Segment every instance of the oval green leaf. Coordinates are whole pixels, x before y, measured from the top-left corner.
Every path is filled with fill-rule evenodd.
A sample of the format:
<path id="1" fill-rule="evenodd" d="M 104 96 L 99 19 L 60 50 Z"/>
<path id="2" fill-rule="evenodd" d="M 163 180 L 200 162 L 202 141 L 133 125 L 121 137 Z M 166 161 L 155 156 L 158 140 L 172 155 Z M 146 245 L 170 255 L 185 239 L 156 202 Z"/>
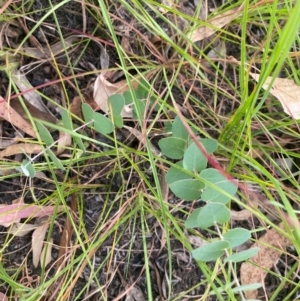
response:
<path id="1" fill-rule="evenodd" d="M 194 142 L 189 145 L 184 154 L 183 161 L 183 167 L 188 170 L 192 172 L 196 172 L 195 171 L 199 172 L 206 168 L 207 166 L 207 159 L 204 154 L 200 151 L 196 144 Z"/>
<path id="2" fill-rule="evenodd" d="M 62 163 L 61 162 L 50 149 L 47 149 L 46 152 L 48 154 L 52 161 L 55 165 L 57 167 L 62 170 L 66 170 L 65 169 Z"/>
<path id="3" fill-rule="evenodd" d="M 204 187 L 203 182 L 202 184 L 199 180 L 193 179 L 182 179 L 184 180 L 177 181 L 171 184 L 170 186 L 170 190 L 178 197 L 185 200 L 189 201 L 194 200 L 199 198 L 201 194 L 200 190 Z"/>
<path id="4" fill-rule="evenodd" d="M 242 228 L 237 228 L 230 230 L 226 233 L 223 236 L 223 240 L 225 240 L 229 243 L 231 248 L 233 248 L 242 244 L 251 238 L 251 234 L 249 230 Z"/>
<path id="5" fill-rule="evenodd" d="M 94 112 L 90 105 L 86 104 L 88 103 L 83 103 L 81 107 L 84 119 L 85 122 L 88 123 L 92 121 L 93 121 Z"/>
<path id="6" fill-rule="evenodd" d="M 25 159 L 22 161 L 21 168 L 24 174 L 28 177 L 29 177 L 33 178 L 35 175 L 35 170 L 32 164 L 32 163 Z"/>
<path id="7" fill-rule="evenodd" d="M 115 95 L 111 95 L 108 99 L 108 103 L 110 108 L 111 108 L 111 112 L 113 116 L 117 116 L 121 115 L 121 113 L 124 107 L 125 103 L 124 97 L 122 95 L 118 94 L 113 94 Z"/>
<path id="8" fill-rule="evenodd" d="M 187 140 L 189 136 L 189 135 L 186 129 L 180 119 L 179 116 L 176 116 L 173 122 L 172 127 L 172 133 L 173 137 L 182 138 L 180 139 Z"/>
<path id="9" fill-rule="evenodd" d="M 113 132 L 114 128 L 114 126 L 110 119 L 99 113 L 95 112 L 94 111 L 93 117 L 95 130 L 102 134 L 109 134 Z"/>
<path id="10" fill-rule="evenodd" d="M 54 141 L 50 133 L 44 125 L 39 122 L 36 122 L 37 128 L 41 137 L 41 138 L 46 145 L 47 146 L 53 145 Z"/>
<path id="11" fill-rule="evenodd" d="M 207 203 L 202 209 L 199 213 L 198 215 L 197 222 L 197 227 L 203 228 L 207 228 L 213 226 L 215 223 L 222 224 L 226 223 L 230 218 L 231 217 L 229 209 L 221 203 Z"/>
<path id="12" fill-rule="evenodd" d="M 182 139 L 174 137 L 168 137 L 166 138 L 162 138 L 158 143 L 159 146 L 161 150 L 162 154 L 172 159 L 180 159 L 183 157 L 185 148 L 186 148 L 186 141 L 185 141 Z"/>
<path id="13" fill-rule="evenodd" d="M 182 170 L 182 161 L 180 161 L 176 163 L 175 166 L 171 166 L 168 171 L 165 177 L 165 179 L 166 183 L 170 185 L 171 184 L 177 181 L 185 179 L 191 179 L 192 177 L 185 173 L 184 170 Z M 178 168 L 176 167 L 177 165 L 178 167 Z M 179 169 L 180 167 L 181 169 Z"/>
<path id="14" fill-rule="evenodd" d="M 259 250 L 259 248 L 250 248 L 250 249 L 233 254 L 227 257 L 224 261 L 225 262 L 234 262 L 234 263 L 238 262 L 242 262 L 247 260 L 257 254 Z"/>
<path id="15" fill-rule="evenodd" d="M 125 101 L 125 105 L 129 105 L 133 103 L 133 97 L 131 92 L 129 91 L 125 91 L 123 94 L 124 99 Z"/>
<path id="16" fill-rule="evenodd" d="M 208 202 L 217 202 L 225 204 L 227 204 L 236 193 L 237 191 L 237 184 L 230 180 L 226 179 L 224 175 L 222 175 L 218 170 L 211 168 L 210 168 L 203 170 L 200 174 L 200 176 L 204 178 L 207 181 L 214 185 L 214 187 L 212 186 L 207 185 L 207 186 L 201 196 L 202 200 Z M 225 193 L 229 194 L 229 196 L 224 194 Z"/>
<path id="17" fill-rule="evenodd" d="M 229 244 L 225 241 L 216 241 L 200 247 L 192 251 L 192 256 L 193 256 L 195 260 L 204 261 L 204 262 L 216 260 L 224 254 L 224 250 L 228 248 Z"/>
<path id="18" fill-rule="evenodd" d="M 185 223 L 185 226 L 187 229 L 192 228 L 190 229 L 194 228 L 197 228 L 198 226 L 198 217 L 202 208 L 198 208 L 194 210 L 187 219 Z"/>

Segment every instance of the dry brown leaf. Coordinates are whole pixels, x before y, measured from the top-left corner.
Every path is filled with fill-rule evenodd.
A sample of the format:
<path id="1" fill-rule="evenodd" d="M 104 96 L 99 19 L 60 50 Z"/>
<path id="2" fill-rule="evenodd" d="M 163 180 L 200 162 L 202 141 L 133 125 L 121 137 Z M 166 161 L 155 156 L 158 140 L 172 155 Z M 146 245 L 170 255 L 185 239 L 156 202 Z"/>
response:
<path id="1" fill-rule="evenodd" d="M 0 158 L 2 158 L 18 154 L 22 153 L 29 154 L 37 154 L 43 151 L 43 147 L 37 144 L 33 144 L 21 143 L 19 144 L 17 144 L 11 145 L 2 151 L 0 153 Z"/>
<path id="2" fill-rule="evenodd" d="M 59 138 L 57 144 L 57 152 L 56 150 L 55 154 L 58 155 L 62 153 L 66 150 L 66 146 L 70 146 L 72 143 L 72 138 L 70 134 L 65 132 L 59 132 Z"/>
<path id="3" fill-rule="evenodd" d="M 42 100 L 40 95 L 36 92 L 24 74 L 19 70 L 15 69 L 12 73 L 12 78 L 17 86 L 21 92 L 25 92 L 23 95 L 26 100 L 34 107 L 38 110 L 47 114 L 56 120 L 56 119 L 49 110 L 44 104 Z"/>
<path id="4" fill-rule="evenodd" d="M 11 146 L 12 145 L 17 143 L 22 136 L 20 132 L 19 131 L 15 131 L 15 137 L 13 138 L 2 137 L 1 132 L 0 135 L 0 149 L 6 149 L 6 148 Z"/>
<path id="5" fill-rule="evenodd" d="M 26 223 L 15 223 L 8 229 L 8 233 L 14 236 L 22 237 L 26 235 L 30 232 L 36 229 L 37 227 L 37 225 Z"/>
<path id="6" fill-rule="evenodd" d="M 31 125 L 18 114 L 9 104 L 9 103 L 0 96 L 0 117 L 8 121 L 9 122 L 14 126 L 20 129 L 29 135 L 35 138 L 36 138 L 36 135 Z"/>
<path id="7" fill-rule="evenodd" d="M 46 267 L 52 260 L 52 255 L 53 239 L 51 238 L 49 242 L 49 244 L 45 244 L 42 251 L 40 256 L 40 260 L 41 266 Z"/>
<path id="8" fill-rule="evenodd" d="M 46 223 L 42 225 L 37 227 L 34 231 L 32 235 L 32 243 L 33 263 L 35 267 L 37 267 L 40 260 L 40 258 L 44 242 L 44 239 L 49 226 L 49 223 Z"/>
<path id="9" fill-rule="evenodd" d="M 55 124 L 57 120 L 52 114 L 46 113 L 42 111 L 41 111 L 25 100 L 24 102 L 27 108 L 27 109 L 32 117 L 39 119 Z M 13 109 L 21 116 L 26 120 L 29 120 L 27 114 L 19 100 L 15 98 L 16 99 L 11 99 L 10 104 Z"/>
<path id="10" fill-rule="evenodd" d="M 238 17 L 242 14 L 242 10 L 244 5 L 242 5 L 237 9 L 233 9 L 224 13 L 219 15 L 212 19 L 207 21 L 208 25 L 207 26 L 203 26 L 197 29 L 193 32 L 191 34 L 191 41 L 194 42 L 200 41 L 210 36 L 216 32 L 219 29 L 230 23 L 233 20 Z"/>
<path id="11" fill-rule="evenodd" d="M 110 112 L 109 111 L 108 102 L 108 98 L 112 95 L 118 93 L 122 93 L 129 90 L 129 88 L 126 80 L 120 81 L 116 83 L 113 84 L 106 80 L 103 74 L 100 74 L 95 81 L 94 86 L 94 99 L 97 104 L 102 111 L 106 113 Z M 129 106 L 124 106 L 123 111 L 122 109 L 121 116 L 123 117 L 127 117 L 131 118 L 132 116 L 132 108 Z M 138 84 L 135 80 L 132 84 L 135 89 L 137 88 Z"/>
<path id="12" fill-rule="evenodd" d="M 253 244 L 251 248 L 259 248 L 259 252 L 254 256 L 250 260 L 259 266 L 256 266 L 249 262 L 244 262 L 241 266 L 240 272 L 241 282 L 242 285 L 245 285 L 257 283 L 263 283 L 267 273 L 264 269 L 269 270 L 274 265 L 285 250 L 291 244 L 290 240 L 285 237 L 274 229 L 266 231 L 268 232 L 260 238 L 257 242 Z M 256 299 L 258 292 L 256 289 L 251 291 L 245 291 L 245 297 L 248 299 Z M 285 231 L 286 230 L 282 222 L 278 226 Z"/>
<path id="13" fill-rule="evenodd" d="M 300 119 L 300 86 L 296 84 L 293 80 L 282 78 L 276 78 L 272 85 L 271 90 L 270 88 L 270 93 L 279 100 L 282 105 L 284 110 L 287 114 L 295 119 Z M 263 85 L 263 87 L 266 91 L 268 89 L 273 78 L 269 76 L 266 81 Z M 250 73 L 251 76 L 257 81 L 259 81 L 260 74 Z"/>

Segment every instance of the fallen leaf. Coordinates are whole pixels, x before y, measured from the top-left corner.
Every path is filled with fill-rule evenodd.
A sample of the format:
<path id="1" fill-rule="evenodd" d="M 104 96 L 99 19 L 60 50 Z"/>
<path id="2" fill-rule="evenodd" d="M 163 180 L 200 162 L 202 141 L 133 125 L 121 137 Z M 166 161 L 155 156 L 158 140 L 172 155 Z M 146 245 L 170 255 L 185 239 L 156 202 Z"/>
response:
<path id="1" fill-rule="evenodd" d="M 55 206 L 43 206 L 23 204 L 12 204 L 10 205 L 1 205 L 0 208 L 0 225 L 2 225 L 6 226 L 18 221 L 23 218 L 30 218 L 47 216 L 52 214 L 54 210 L 59 211 L 57 212 L 65 210 L 64 206 L 59 206 L 58 208 Z"/>
<path id="2" fill-rule="evenodd" d="M 233 9 L 226 12 L 215 17 L 210 20 L 206 21 L 208 24 L 197 29 L 191 33 L 191 41 L 194 42 L 200 41 L 210 36 L 216 32 L 219 29 L 230 23 L 230 22 L 238 17 L 242 14 L 242 10 L 244 5 L 243 3 L 238 9 Z"/>
<path id="3" fill-rule="evenodd" d="M 284 112 L 295 119 L 300 119 L 300 86 L 296 84 L 293 80 L 284 78 L 276 78 L 271 86 L 270 93 L 279 100 L 283 107 Z M 268 89 L 273 79 L 272 77 L 268 77 L 264 84 L 263 83 L 263 87 L 266 91 Z M 260 76 L 260 74 L 250 73 L 250 74 L 258 83 Z"/>
<path id="4" fill-rule="evenodd" d="M 66 146 L 70 146 L 72 143 L 72 138 L 70 134 L 65 132 L 60 131 L 59 134 L 59 138 L 57 142 L 57 149 L 55 153 L 57 155 L 58 155 L 62 153 L 66 150 Z"/>
<path id="5" fill-rule="evenodd" d="M 31 125 L 25 120 L 11 107 L 7 101 L 0 96 L 0 117 L 1 117 L 9 122 L 14 126 L 20 129 L 29 135 L 35 138 L 36 138 L 36 135 Z"/>
<path id="6" fill-rule="evenodd" d="M 122 93 L 129 90 L 129 88 L 126 80 L 120 81 L 116 83 L 113 84 L 106 80 L 103 74 L 100 74 L 95 81 L 94 86 L 94 99 L 97 104 L 102 111 L 106 113 L 110 112 L 109 111 L 108 103 L 108 99 L 111 95 L 119 93 Z M 132 108 L 129 106 L 125 105 L 121 113 L 122 118 L 123 117 L 127 117 L 131 118 L 132 116 Z M 136 89 L 138 85 L 137 81 L 132 82 L 134 89 Z"/>
<path id="7" fill-rule="evenodd" d="M 20 132 L 19 131 L 15 131 L 15 137 L 13 138 L 2 137 L 1 132 L 0 134 L 0 149 L 5 149 L 10 146 L 17 143 L 20 140 L 18 139 L 23 137 L 22 136 Z"/>
<path id="8" fill-rule="evenodd" d="M 27 109 L 32 117 L 39 119 L 55 124 L 57 120 L 52 114 L 46 113 L 42 111 L 41 111 L 34 106 L 32 104 L 25 100 L 24 102 L 26 106 Z M 13 109 L 21 116 L 26 120 L 29 120 L 28 116 L 23 106 L 18 99 L 14 98 L 15 99 L 11 99 L 10 104 Z"/>
<path id="9" fill-rule="evenodd" d="M 257 283 L 263 283 L 265 278 L 267 274 L 266 270 L 270 270 L 285 250 L 291 244 L 290 240 L 285 237 L 274 229 L 266 231 L 268 232 L 260 238 L 257 242 L 253 244 L 251 248 L 259 248 L 259 252 L 251 258 L 251 262 L 246 262 L 242 263 L 240 271 L 241 284 L 245 285 Z M 245 297 L 248 299 L 255 299 L 259 293 L 256 289 L 251 291 L 245 291 Z M 282 223 L 278 225 L 282 230 L 287 231 Z"/>
<path id="10" fill-rule="evenodd" d="M 37 227 L 34 231 L 32 235 L 32 250 L 33 256 L 32 254 L 33 259 L 33 263 L 35 267 L 37 267 L 40 260 L 40 257 L 42 250 L 44 242 L 44 239 L 49 226 L 49 223 L 46 223 L 42 225 Z"/>
<path id="11" fill-rule="evenodd" d="M 40 96 L 27 79 L 25 75 L 19 70 L 15 69 L 12 73 L 12 79 L 14 82 L 18 87 L 21 92 L 25 92 L 23 95 L 26 100 L 34 107 L 38 110 L 47 114 L 56 120 L 56 119 L 49 110 L 44 104 Z M 44 118 L 39 118 L 42 119 Z"/>
<path id="12" fill-rule="evenodd" d="M 7 148 L 0 152 L 0 158 L 2 158 L 18 154 L 22 153 L 27 154 L 37 154 L 43 151 L 43 147 L 37 144 L 32 144 L 22 143 L 18 143 L 20 144 L 16 144 L 8 146 Z"/>
<path id="13" fill-rule="evenodd" d="M 13 223 L 13 225 L 9 228 L 8 233 L 14 236 L 22 237 L 26 235 L 37 228 L 37 225 L 26 223 Z"/>
<path id="14" fill-rule="evenodd" d="M 41 253 L 40 256 L 40 263 L 42 267 L 46 267 L 52 260 L 52 255 L 53 239 L 51 238 L 48 244 L 45 243 Z"/>

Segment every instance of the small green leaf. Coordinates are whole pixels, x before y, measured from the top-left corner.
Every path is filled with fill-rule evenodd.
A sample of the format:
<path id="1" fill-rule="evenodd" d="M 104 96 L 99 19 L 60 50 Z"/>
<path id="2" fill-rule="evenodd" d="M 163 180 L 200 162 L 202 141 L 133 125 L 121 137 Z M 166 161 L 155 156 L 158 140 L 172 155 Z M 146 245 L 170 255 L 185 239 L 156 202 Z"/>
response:
<path id="1" fill-rule="evenodd" d="M 173 123 L 172 128 L 172 133 L 173 137 L 182 138 L 180 139 L 187 140 L 189 136 L 189 135 L 187 131 L 182 122 L 178 116 L 176 116 Z"/>
<path id="2" fill-rule="evenodd" d="M 222 175 L 218 170 L 211 168 L 210 168 L 203 170 L 200 174 L 200 176 L 209 182 L 215 185 L 215 187 L 209 186 L 207 186 L 201 196 L 202 200 L 208 202 L 217 202 L 225 204 L 227 204 L 234 195 L 236 194 L 237 190 L 237 184 L 230 180 L 226 179 L 224 175 Z M 224 192 L 230 195 L 231 196 L 225 196 Z"/>
<path id="3" fill-rule="evenodd" d="M 122 128 L 123 126 L 123 118 L 120 114 L 119 116 L 114 116 L 113 119 L 113 124 L 118 128 Z"/>
<path id="4" fill-rule="evenodd" d="M 84 152 L 86 151 L 85 146 L 81 138 L 76 136 L 73 137 L 73 138 L 76 143 L 83 152 Z"/>
<path id="5" fill-rule="evenodd" d="M 137 99 L 133 108 L 133 117 L 134 119 L 138 119 L 137 108 L 139 108 L 139 111 L 142 117 L 144 115 L 145 109 L 146 108 L 145 101 Z"/>
<path id="6" fill-rule="evenodd" d="M 21 168 L 22 170 L 25 175 L 25 176 L 33 178 L 35 175 L 35 170 L 32 164 L 32 163 L 25 159 L 22 161 Z"/>
<path id="7" fill-rule="evenodd" d="M 137 90 L 135 91 L 136 97 L 136 98 L 140 100 L 144 100 L 147 99 L 149 92 L 150 88 L 150 84 L 144 79 L 141 79 L 138 86 Z"/>
<path id="8" fill-rule="evenodd" d="M 36 122 L 37 128 L 41 137 L 41 138 L 46 145 L 47 146 L 53 145 L 54 141 L 50 133 L 44 125 L 39 122 Z"/>
<path id="9" fill-rule="evenodd" d="M 81 107 L 84 119 L 85 122 L 88 123 L 92 121 L 93 121 L 94 110 L 93 110 L 91 106 L 86 103 L 83 103 Z"/>
<path id="10" fill-rule="evenodd" d="M 172 125 L 173 127 L 172 122 L 168 121 L 165 121 L 164 124 L 163 133 L 167 133 L 172 132 Z"/>
<path id="11" fill-rule="evenodd" d="M 222 224 L 226 223 L 230 219 L 231 215 L 229 210 L 227 207 L 220 203 L 208 203 L 204 207 L 200 208 L 202 209 L 199 213 L 197 221 L 197 227 L 203 228 L 207 228 L 213 226 L 215 223 Z"/>
<path id="12" fill-rule="evenodd" d="M 231 230 L 230 230 L 226 233 L 223 236 L 223 240 L 225 240 L 229 242 L 231 248 L 233 248 L 242 244 L 251 238 L 251 234 L 250 231 L 243 228 L 235 228 Z"/>
<path id="13" fill-rule="evenodd" d="M 48 154 L 52 161 L 55 165 L 57 167 L 62 170 L 66 170 L 65 169 L 62 163 L 61 162 L 50 149 L 46 149 L 46 153 Z"/>
<path id="14" fill-rule="evenodd" d="M 183 166 L 190 171 L 195 172 L 193 171 L 197 171 L 199 172 L 206 168 L 208 159 L 206 157 L 201 151 L 198 147 L 195 142 L 192 142 L 188 147 L 186 151 L 185 152 L 183 160 Z M 199 141 L 203 146 L 207 152 L 209 154 L 213 153 L 217 148 L 218 145 L 216 140 L 212 139 L 208 139 L 204 138 L 206 139 L 200 139 Z"/>
<path id="15" fill-rule="evenodd" d="M 210 154 L 214 153 L 217 149 L 218 145 L 218 142 L 214 139 L 204 138 L 199 140 L 202 144 L 207 152 Z"/>
<path id="16" fill-rule="evenodd" d="M 241 285 L 237 287 L 232 288 L 231 291 L 232 293 L 236 293 L 242 291 L 246 292 L 244 291 L 256 290 L 262 287 L 262 284 L 260 283 L 252 283 L 254 284 Z M 246 300 L 249 301 L 259 301 L 255 299 L 256 300 L 251 299 L 253 300 Z"/>
<path id="17" fill-rule="evenodd" d="M 196 249 L 192 251 L 192 256 L 193 256 L 195 260 L 204 261 L 204 262 L 216 260 L 224 254 L 224 250 L 228 248 L 229 246 L 227 242 L 225 241 L 218 241 L 210 243 L 209 243 Z"/>
<path id="18" fill-rule="evenodd" d="M 133 103 L 133 96 L 131 92 L 129 91 L 125 91 L 123 94 L 124 99 L 125 101 L 125 105 L 129 105 Z"/>
<path id="19" fill-rule="evenodd" d="M 187 229 L 192 228 L 197 228 L 198 226 L 198 217 L 202 208 L 198 208 L 196 209 L 190 214 L 185 223 L 185 226 Z"/>
<path id="20" fill-rule="evenodd" d="M 64 110 L 61 111 L 61 115 L 63 123 L 63 124 L 67 130 L 73 131 L 73 127 L 70 116 L 68 111 L 64 109 Z"/>
<path id="21" fill-rule="evenodd" d="M 182 168 L 182 161 L 180 161 L 176 163 L 175 166 L 171 166 L 168 171 L 165 177 L 165 179 L 166 183 L 170 185 L 171 184 L 174 182 L 185 179 L 189 179 L 193 178 L 183 171 Z M 177 166 L 179 167 L 179 168 L 174 167 Z M 179 169 L 180 168 L 181 168 L 181 170 Z"/>
<path id="22" fill-rule="evenodd" d="M 125 104 L 125 101 L 123 96 L 119 94 L 113 94 L 115 95 L 111 95 L 108 100 L 109 105 L 112 111 L 112 115 L 115 116 L 120 116 Z"/>
<path id="23" fill-rule="evenodd" d="M 233 254 L 227 257 L 224 261 L 225 262 L 240 262 L 245 261 L 257 254 L 259 250 L 259 248 L 250 248 L 250 249 Z"/>
<path id="24" fill-rule="evenodd" d="M 110 119 L 99 113 L 95 112 L 94 111 L 93 117 L 95 130 L 102 134 L 109 134 L 113 132 L 114 128 L 114 126 Z"/>
<path id="25" fill-rule="evenodd" d="M 207 159 L 204 154 L 200 151 L 196 144 L 193 142 L 194 143 L 190 144 L 184 154 L 183 161 L 183 167 L 192 172 L 198 171 L 199 172 L 206 168 L 207 166 Z"/>
<path id="26" fill-rule="evenodd" d="M 162 138 L 158 143 L 159 146 L 161 150 L 162 154 L 172 159 L 180 159 L 183 157 L 185 148 L 186 148 L 186 141 L 185 141 L 182 139 L 174 137 L 169 137 L 167 138 Z"/>
<path id="27" fill-rule="evenodd" d="M 204 187 L 204 184 L 199 181 L 200 180 L 194 179 L 182 179 L 184 180 L 177 181 L 171 184 L 170 187 L 171 191 L 178 197 L 185 200 L 189 201 L 190 200 L 194 200 L 199 198 L 201 194 L 200 190 Z"/>

